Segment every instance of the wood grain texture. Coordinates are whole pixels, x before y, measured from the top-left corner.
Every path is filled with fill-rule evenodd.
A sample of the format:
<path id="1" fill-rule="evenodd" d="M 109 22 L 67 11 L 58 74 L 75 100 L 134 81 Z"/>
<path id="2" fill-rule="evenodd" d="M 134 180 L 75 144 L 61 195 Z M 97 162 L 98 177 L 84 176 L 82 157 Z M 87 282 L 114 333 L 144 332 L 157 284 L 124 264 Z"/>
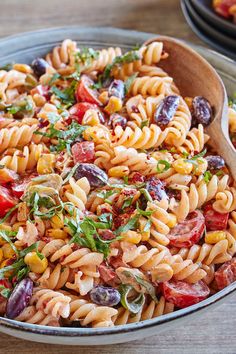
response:
<path id="1" fill-rule="evenodd" d="M 66 25 L 93 26 L 110 26 L 163 34 L 190 40 L 196 43 L 203 44 L 193 33 L 186 23 L 180 9 L 179 0 L 173 0 L 66 0 L 0 0 L 0 36 L 5 36 L 25 31 L 34 30 L 47 27 L 54 27 Z M 236 324 L 236 305 L 235 300 L 231 299 L 219 308 L 198 319 L 193 323 L 178 328 L 170 333 L 156 333 L 156 336 L 139 341 L 111 346 L 99 347 L 66 347 L 28 342 L 0 334 L 0 354 L 32 354 L 64 354 L 68 353 L 73 354 L 83 352 L 90 354 L 123 354 L 213 354 L 236 354 L 236 336 L 235 332 Z"/>

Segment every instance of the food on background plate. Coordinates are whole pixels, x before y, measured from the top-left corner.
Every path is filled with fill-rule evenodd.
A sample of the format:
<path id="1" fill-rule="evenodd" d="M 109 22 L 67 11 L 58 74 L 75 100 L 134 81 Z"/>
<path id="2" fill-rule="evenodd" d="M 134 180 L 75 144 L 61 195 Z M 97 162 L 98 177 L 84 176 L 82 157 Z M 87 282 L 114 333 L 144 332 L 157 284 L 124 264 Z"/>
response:
<path id="1" fill-rule="evenodd" d="M 235 262 L 236 244 L 236 188 L 223 159 L 217 155 L 204 129 L 211 121 L 214 108 L 204 97 L 182 97 L 172 78 L 157 65 L 169 56 L 160 41 L 123 53 L 119 47 L 99 50 L 77 47 L 76 43 L 68 39 L 43 58 L 36 58 L 31 65 L 15 63 L 0 70 L 0 273 L 1 315 L 19 321 L 50 326 L 109 327 L 153 318 L 198 303 L 236 280 Z M 229 110 L 230 134 L 234 133 L 236 111 L 232 103 Z"/>
<path id="2" fill-rule="evenodd" d="M 233 20 L 234 23 L 236 23 L 236 0 L 213 0 L 213 7 L 217 14 L 227 19 Z"/>

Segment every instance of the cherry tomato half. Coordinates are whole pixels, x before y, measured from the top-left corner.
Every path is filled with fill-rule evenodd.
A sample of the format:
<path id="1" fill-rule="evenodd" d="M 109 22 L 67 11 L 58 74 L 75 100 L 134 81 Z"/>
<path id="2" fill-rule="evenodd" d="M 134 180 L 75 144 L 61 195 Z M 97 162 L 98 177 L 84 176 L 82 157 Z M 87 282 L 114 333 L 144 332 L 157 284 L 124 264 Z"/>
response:
<path id="1" fill-rule="evenodd" d="M 215 279 L 219 290 L 220 290 L 231 284 L 232 282 L 236 281 L 236 258 L 231 258 L 233 259 L 223 264 L 215 273 Z"/>
<path id="2" fill-rule="evenodd" d="M 195 244 L 198 243 L 203 233 L 205 225 L 205 221 L 204 217 L 200 211 L 195 211 L 190 214 L 189 214 L 187 219 L 186 220 L 182 222 L 177 224 L 170 232 L 168 236 L 168 237 L 170 241 L 170 245 L 172 246 L 181 248 L 182 247 L 190 247 Z"/>
<path id="3" fill-rule="evenodd" d="M 89 162 L 93 161 L 95 157 L 95 153 L 94 144 L 93 142 L 85 141 L 87 142 L 82 142 L 74 144 L 72 147 L 72 151 L 73 159 L 75 164 L 79 162 Z"/>
<path id="4" fill-rule="evenodd" d="M 194 284 L 190 284 L 186 282 L 182 281 L 175 281 L 171 280 L 163 283 L 162 287 L 162 291 L 164 296 L 166 300 L 172 303 L 176 306 L 180 308 L 184 308 L 190 306 L 199 302 L 205 299 L 210 294 L 210 290 L 206 284 L 202 280 Z"/>
<path id="5" fill-rule="evenodd" d="M 10 209 L 17 204 L 17 199 L 12 195 L 8 189 L 2 186 L 0 186 L 0 217 L 4 217 L 8 211 Z"/>
<path id="6" fill-rule="evenodd" d="M 27 175 L 19 180 L 12 183 L 11 186 L 12 192 L 15 197 L 20 198 L 23 194 L 25 191 L 26 187 L 28 184 L 32 179 L 33 178 L 37 176 L 37 174 L 35 173 L 33 174 Z"/>
<path id="7" fill-rule="evenodd" d="M 79 123 L 81 124 L 82 122 L 82 120 L 87 110 L 92 109 L 96 109 L 98 108 L 97 105 L 91 103 L 85 102 L 79 102 L 74 105 L 69 109 L 70 117 L 71 118 L 75 120 Z"/>
<path id="8" fill-rule="evenodd" d="M 218 212 L 213 209 L 212 204 L 207 204 L 203 209 L 203 214 L 205 218 L 205 223 L 207 231 L 225 230 L 227 228 L 227 224 L 229 215 L 229 213 L 227 213 L 223 214 Z"/>
<path id="9" fill-rule="evenodd" d="M 97 90 L 91 88 L 94 83 L 92 79 L 85 75 L 83 75 L 80 80 L 77 87 L 76 94 L 75 94 L 77 102 L 81 101 L 83 102 L 87 102 L 98 105 L 101 105 L 101 103 L 98 99 L 99 94 Z"/>

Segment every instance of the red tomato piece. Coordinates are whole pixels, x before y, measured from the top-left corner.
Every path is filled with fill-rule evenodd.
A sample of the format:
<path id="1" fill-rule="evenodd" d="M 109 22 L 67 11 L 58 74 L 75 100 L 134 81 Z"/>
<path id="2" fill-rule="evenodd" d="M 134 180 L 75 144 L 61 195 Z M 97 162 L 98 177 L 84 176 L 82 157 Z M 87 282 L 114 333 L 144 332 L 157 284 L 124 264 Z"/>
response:
<path id="1" fill-rule="evenodd" d="M 236 281 L 236 258 L 231 258 L 233 259 L 229 261 L 220 266 L 220 267 L 215 273 L 215 279 L 219 290 L 220 290 L 231 284 L 232 282 Z"/>
<path id="2" fill-rule="evenodd" d="M 38 85 L 30 91 L 30 94 L 33 95 L 38 94 L 44 97 L 45 97 L 46 100 L 49 100 L 50 99 L 50 95 L 49 91 L 50 87 L 48 86 L 40 85 Z"/>
<path id="3" fill-rule="evenodd" d="M 76 94 L 75 94 L 77 102 L 81 101 L 83 102 L 87 102 L 98 105 L 101 105 L 101 103 L 98 98 L 99 94 L 97 90 L 91 88 L 94 83 L 92 79 L 85 75 L 83 75 L 80 80 L 77 87 Z"/>
<path id="4" fill-rule="evenodd" d="M 9 210 L 10 209 L 16 205 L 18 200 L 14 197 L 8 189 L 2 186 L 0 186 L 0 217 L 4 217 Z"/>
<path id="5" fill-rule="evenodd" d="M 113 269 L 109 267 L 104 264 L 100 264 L 102 265 L 98 266 L 98 270 L 102 279 L 105 283 L 109 282 L 115 279 L 116 278 L 116 274 L 114 270 Z"/>
<path id="6" fill-rule="evenodd" d="M 80 123 L 81 125 L 83 117 L 87 110 L 92 109 L 96 109 L 98 108 L 97 105 L 91 103 L 85 102 L 80 102 L 74 105 L 69 109 L 70 117 L 70 118 L 74 119 Z"/>
<path id="7" fill-rule="evenodd" d="M 162 287 L 162 291 L 164 296 L 166 300 L 172 303 L 176 306 L 180 308 L 184 308 L 195 304 L 205 299 L 210 294 L 210 290 L 206 284 L 202 280 L 194 284 L 190 284 L 186 282 L 182 281 L 176 281 L 172 280 L 163 283 Z"/>
<path id="8" fill-rule="evenodd" d="M 170 241 L 170 245 L 172 246 L 181 248 L 182 247 L 190 247 L 195 244 L 198 243 L 203 233 L 205 225 L 205 221 L 204 217 L 200 211 L 195 211 L 190 214 L 186 220 L 182 222 L 177 224 L 170 232 L 168 236 L 168 237 Z"/>
<path id="9" fill-rule="evenodd" d="M 0 183 L 3 184 L 7 183 L 12 182 L 18 178 L 19 177 L 18 174 L 11 170 L 7 168 L 1 168 L 0 171 Z"/>
<path id="10" fill-rule="evenodd" d="M 72 151 L 73 159 L 75 164 L 79 162 L 90 162 L 94 160 L 95 156 L 95 152 L 94 143 L 92 142 L 87 141 L 83 142 L 77 143 L 72 146 Z"/>
<path id="11" fill-rule="evenodd" d="M 213 209 L 212 204 L 207 204 L 203 209 L 203 214 L 205 218 L 205 223 L 207 231 L 225 230 L 227 227 L 228 220 L 229 216 L 229 213 L 227 213 L 223 214 L 218 212 Z"/>
<path id="12" fill-rule="evenodd" d="M 227 18 L 231 16 L 231 14 L 229 12 L 230 7 L 236 4 L 235 0 L 223 0 L 220 2 L 217 1 L 214 7 L 215 7 L 216 12 L 223 16 Z"/>
<path id="13" fill-rule="evenodd" d="M 11 186 L 12 192 L 15 197 L 20 198 L 23 194 L 28 184 L 32 179 L 33 178 L 37 176 L 36 172 L 35 174 L 27 175 L 19 180 L 12 183 Z"/>

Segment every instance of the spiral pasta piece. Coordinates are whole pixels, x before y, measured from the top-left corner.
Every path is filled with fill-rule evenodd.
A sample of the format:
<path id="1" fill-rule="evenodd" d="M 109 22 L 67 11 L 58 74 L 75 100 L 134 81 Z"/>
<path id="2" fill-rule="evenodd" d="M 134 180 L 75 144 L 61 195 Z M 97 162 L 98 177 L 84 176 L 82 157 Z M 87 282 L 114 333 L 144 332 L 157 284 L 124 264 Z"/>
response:
<path id="1" fill-rule="evenodd" d="M 22 127 L 16 127 L 1 129 L 0 132 L 0 152 L 2 152 L 6 149 L 12 147 L 12 148 L 17 147 L 22 147 L 32 142 L 36 143 L 36 144 L 40 142 L 43 136 L 39 135 L 35 135 L 34 132 L 36 132 L 38 128 L 39 127 L 35 124 L 31 126 L 25 125 L 20 126 Z"/>
<path id="2" fill-rule="evenodd" d="M 76 43 L 69 39 L 67 39 L 62 42 L 61 46 L 54 47 L 53 51 L 51 53 L 47 54 L 46 59 L 49 65 L 56 69 L 64 68 L 65 67 L 74 64 L 74 57 L 73 55 L 76 51 Z"/>
<path id="3" fill-rule="evenodd" d="M 181 191 L 181 198 L 179 202 L 176 206 L 170 208 L 177 217 L 179 221 L 183 221 L 187 216 L 191 212 L 200 207 L 206 202 L 210 201 L 218 195 L 218 197 L 225 193 L 225 189 L 227 186 L 229 176 L 226 175 L 220 179 L 214 174 L 208 184 L 202 179 L 199 184 L 196 185 L 192 183 L 189 188 L 189 192 L 186 192 L 183 188 Z M 216 202 L 214 202 L 213 205 L 214 206 Z"/>
<path id="4" fill-rule="evenodd" d="M 173 83 L 173 79 L 169 77 L 154 77 L 145 76 L 141 77 L 137 77 L 133 82 L 129 90 L 129 94 L 133 96 L 140 94 L 145 97 L 149 95 L 153 96 L 161 94 L 167 95 L 173 93 L 171 88 Z"/>
<path id="5" fill-rule="evenodd" d="M 104 256 L 102 253 L 92 252 L 87 248 L 82 248 L 76 251 L 75 251 L 66 257 L 65 258 L 61 263 L 63 265 L 67 265 L 71 268 L 76 268 L 84 266 L 95 265 L 97 266 L 101 264 L 103 260 L 103 256 Z"/>
<path id="6" fill-rule="evenodd" d="M 134 315 L 128 310 L 122 307 L 118 307 L 118 313 L 113 319 L 115 325 L 123 325 L 128 323 L 132 323 L 141 321 L 154 318 L 162 315 L 170 313 L 174 311 L 174 305 L 166 301 L 164 297 L 162 295 L 161 297 L 157 303 L 153 300 L 146 303 L 145 304 L 141 311 Z"/>
<path id="7" fill-rule="evenodd" d="M 85 73 L 90 73 L 94 71 L 99 71 L 99 72 L 103 71 L 106 66 L 112 63 L 115 58 L 115 57 L 123 55 L 122 54 L 122 52 L 120 48 L 119 47 L 115 48 L 109 47 L 111 48 L 105 49 L 101 49 L 103 50 L 99 51 L 98 58 L 92 61 L 92 63 L 84 68 L 85 69 L 81 71 Z"/>
<path id="8" fill-rule="evenodd" d="M 66 189 L 65 195 L 67 199 L 67 200 L 74 204 L 79 210 L 84 211 L 85 209 L 85 205 L 87 201 L 87 196 L 90 190 L 90 186 L 88 181 L 86 177 L 81 178 L 77 182 L 73 177 L 69 179 L 69 183 L 70 189 L 69 187 L 68 190 L 66 185 L 65 188 Z"/>
<path id="9" fill-rule="evenodd" d="M 0 160 L 0 164 L 18 173 L 18 174 L 22 174 L 26 172 L 28 170 L 33 170 L 37 164 L 38 161 L 43 151 L 45 151 L 45 146 L 41 144 L 36 145 L 34 144 L 30 144 L 29 146 L 25 146 L 21 152 L 21 150 L 17 150 L 13 151 L 13 155 L 7 154 L 1 159 Z"/>
<path id="10" fill-rule="evenodd" d="M 82 326 L 90 325 L 95 328 L 98 327 L 112 327 L 113 325 L 112 317 L 117 314 L 117 310 L 113 308 L 105 306 L 99 306 L 95 304 L 89 302 L 84 299 L 73 297 L 70 306 L 70 315 L 69 319 L 72 321 L 80 321 Z"/>
<path id="11" fill-rule="evenodd" d="M 226 213 L 235 210 L 236 206 L 236 190 L 233 186 L 232 188 L 229 188 L 229 190 L 223 190 L 218 192 L 215 197 L 216 201 L 213 204 L 213 208 L 217 211 L 221 213 Z"/>
<path id="12" fill-rule="evenodd" d="M 58 292 L 48 289 L 35 289 L 35 291 L 31 299 L 30 304 L 35 305 L 36 309 L 39 310 L 43 311 L 44 313 L 48 315 L 53 315 L 51 316 L 56 317 L 60 316 L 64 318 L 68 318 L 70 314 L 70 306 L 71 298 L 68 296 L 66 296 L 60 292 Z"/>
<path id="13" fill-rule="evenodd" d="M 58 317 L 55 317 L 50 314 L 44 314 L 46 313 L 42 310 L 38 310 L 35 308 L 37 307 L 32 305 L 27 307 L 22 311 L 20 315 L 15 318 L 15 320 L 33 324 L 45 325 L 58 327 L 60 326 Z"/>

